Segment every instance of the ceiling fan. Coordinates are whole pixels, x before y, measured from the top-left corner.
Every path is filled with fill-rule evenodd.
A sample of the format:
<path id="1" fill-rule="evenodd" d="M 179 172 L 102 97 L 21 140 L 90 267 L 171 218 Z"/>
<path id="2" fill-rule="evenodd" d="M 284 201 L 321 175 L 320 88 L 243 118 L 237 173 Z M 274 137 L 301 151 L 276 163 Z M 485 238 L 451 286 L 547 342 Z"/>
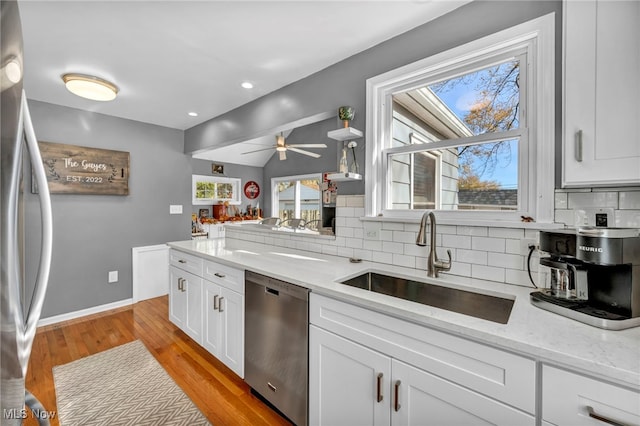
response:
<path id="1" fill-rule="evenodd" d="M 282 134 L 276 136 L 276 145 L 270 146 L 272 147 L 241 153 L 246 154 L 268 150 L 275 148 L 275 149 L 279 154 L 279 160 L 286 160 L 286 151 L 288 150 L 312 157 L 317 158 L 321 157 L 321 155 L 316 153 L 301 149 L 299 148 L 327 148 L 327 144 L 286 144 L 284 135 Z"/>

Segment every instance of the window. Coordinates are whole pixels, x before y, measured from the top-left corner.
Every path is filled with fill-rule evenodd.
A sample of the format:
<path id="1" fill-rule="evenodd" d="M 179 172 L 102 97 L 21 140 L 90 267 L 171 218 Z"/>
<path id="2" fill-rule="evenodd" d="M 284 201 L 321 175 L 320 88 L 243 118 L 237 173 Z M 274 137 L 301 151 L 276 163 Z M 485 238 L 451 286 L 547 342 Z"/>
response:
<path id="1" fill-rule="evenodd" d="M 318 174 L 272 178 L 272 215 L 277 215 L 283 221 L 291 219 L 302 219 L 306 222 L 321 219 L 321 208 L 322 176 Z"/>
<path id="2" fill-rule="evenodd" d="M 192 203 L 195 205 L 207 205 L 216 204 L 220 202 L 227 202 L 238 205 L 241 201 L 240 194 L 241 180 L 237 178 L 218 177 L 202 175 L 192 175 Z"/>
<path id="3" fill-rule="evenodd" d="M 441 217 L 518 221 L 521 216 L 532 216 L 539 222 L 553 221 L 554 101 L 553 79 L 554 73 L 554 17 L 548 15 L 367 80 L 367 141 L 366 212 L 368 216 L 417 217 L 426 209 L 442 210 Z"/>

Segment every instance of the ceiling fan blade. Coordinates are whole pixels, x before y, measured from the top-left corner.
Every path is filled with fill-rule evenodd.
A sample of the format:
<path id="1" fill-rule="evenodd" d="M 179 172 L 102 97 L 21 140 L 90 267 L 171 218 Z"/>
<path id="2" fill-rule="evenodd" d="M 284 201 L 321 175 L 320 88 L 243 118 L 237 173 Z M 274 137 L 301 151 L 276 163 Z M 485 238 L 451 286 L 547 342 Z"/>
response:
<path id="1" fill-rule="evenodd" d="M 272 149 L 276 146 L 272 146 L 272 147 L 260 149 L 246 152 L 241 153 L 242 155 L 247 154 L 258 152 L 269 150 L 274 150 Z"/>
<path id="2" fill-rule="evenodd" d="M 327 148 L 327 145 L 325 144 L 294 144 L 290 145 L 288 144 L 286 145 L 289 149 L 290 147 L 297 148 Z"/>
<path id="3" fill-rule="evenodd" d="M 309 151 L 303 150 L 289 146 L 288 145 L 288 149 L 294 152 L 295 152 L 309 156 L 316 158 L 322 157 L 321 156 L 321 155 Z"/>
<path id="4" fill-rule="evenodd" d="M 279 159 L 282 160 L 286 160 L 286 151 L 278 151 L 279 155 Z"/>

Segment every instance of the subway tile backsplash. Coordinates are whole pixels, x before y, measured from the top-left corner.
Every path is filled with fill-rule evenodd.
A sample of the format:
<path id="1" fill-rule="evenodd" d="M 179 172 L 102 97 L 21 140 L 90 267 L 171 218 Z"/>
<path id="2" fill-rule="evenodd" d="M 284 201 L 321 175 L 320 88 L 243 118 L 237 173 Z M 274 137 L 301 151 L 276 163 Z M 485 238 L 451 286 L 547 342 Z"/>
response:
<path id="1" fill-rule="evenodd" d="M 415 223 L 385 222 L 361 222 L 360 217 L 364 216 L 364 195 L 337 196 L 336 239 L 322 238 L 282 233 L 274 234 L 261 233 L 239 227 L 226 229 L 226 238 L 257 242 L 300 250 L 347 257 L 356 257 L 364 260 L 426 270 L 429 248 L 415 245 L 419 225 Z M 522 239 L 538 240 L 537 231 L 530 229 L 459 225 L 438 225 L 436 239 L 437 254 L 442 259 L 447 259 L 447 250 L 451 251 L 453 265 L 449 274 L 531 287 L 527 267 L 528 250 Z M 555 222 L 575 226 L 577 218 L 595 222 L 595 212 L 604 212 L 612 216 L 609 226 L 624 227 L 640 227 L 640 188 L 583 188 L 571 190 L 555 190 Z M 539 254 L 535 251 L 530 261 L 533 279 L 540 285 L 544 285 L 545 275 L 538 275 Z M 365 237 L 368 232 L 377 231 L 378 238 Z"/>
<path id="2" fill-rule="evenodd" d="M 377 224 L 379 239 L 365 239 L 365 226 L 372 226 L 358 219 L 364 215 L 364 196 L 339 196 L 337 200 L 336 223 L 336 238 L 332 239 L 282 233 L 278 235 L 261 233 L 239 227 L 227 227 L 226 238 L 230 238 L 263 243 L 296 249 L 346 257 L 355 257 L 370 261 L 426 270 L 429 246 L 423 247 L 415 245 L 419 223 L 382 222 Z M 451 251 L 453 265 L 449 274 L 484 279 L 531 287 L 526 267 L 528 251 L 521 243 L 522 238 L 537 239 L 537 233 L 531 230 L 474 226 L 438 225 L 436 240 L 437 254 L 442 259 L 447 259 L 447 250 Z M 535 252 L 531 261 L 532 271 L 537 271 L 538 256 Z"/>
<path id="3" fill-rule="evenodd" d="M 603 188 L 557 189 L 555 195 L 555 222 L 573 226 L 585 224 L 595 226 L 595 213 L 612 214 L 608 227 L 629 227 L 640 228 L 640 187 L 629 187 L 627 188 Z"/>

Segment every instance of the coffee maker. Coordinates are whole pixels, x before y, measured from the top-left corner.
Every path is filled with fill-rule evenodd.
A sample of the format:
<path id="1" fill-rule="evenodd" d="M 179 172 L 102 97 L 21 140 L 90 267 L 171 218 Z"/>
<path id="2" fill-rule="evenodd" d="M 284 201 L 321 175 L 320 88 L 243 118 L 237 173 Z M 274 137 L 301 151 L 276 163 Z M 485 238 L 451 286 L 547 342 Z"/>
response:
<path id="1" fill-rule="evenodd" d="M 640 325 L 640 229 L 624 228 L 579 228 L 575 230 L 549 231 L 540 231 L 540 251 L 549 254 L 541 256 L 540 264 L 549 268 L 550 279 L 548 288 L 531 293 L 531 302 L 536 306 L 600 328 L 618 330 Z"/>

